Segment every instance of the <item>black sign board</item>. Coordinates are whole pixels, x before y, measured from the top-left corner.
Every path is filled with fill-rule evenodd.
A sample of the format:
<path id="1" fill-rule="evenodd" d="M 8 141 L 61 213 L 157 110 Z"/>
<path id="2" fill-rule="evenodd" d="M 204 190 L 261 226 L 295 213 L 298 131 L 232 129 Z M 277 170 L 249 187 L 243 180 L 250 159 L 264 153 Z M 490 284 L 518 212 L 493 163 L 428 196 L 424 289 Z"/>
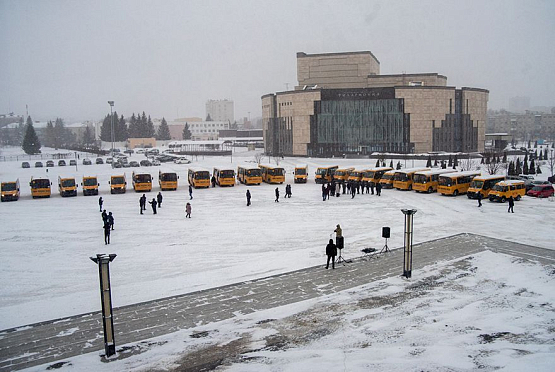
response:
<path id="1" fill-rule="evenodd" d="M 367 100 L 390 99 L 395 99 L 395 88 L 353 88 L 349 89 L 321 89 L 321 101 L 330 100 Z"/>

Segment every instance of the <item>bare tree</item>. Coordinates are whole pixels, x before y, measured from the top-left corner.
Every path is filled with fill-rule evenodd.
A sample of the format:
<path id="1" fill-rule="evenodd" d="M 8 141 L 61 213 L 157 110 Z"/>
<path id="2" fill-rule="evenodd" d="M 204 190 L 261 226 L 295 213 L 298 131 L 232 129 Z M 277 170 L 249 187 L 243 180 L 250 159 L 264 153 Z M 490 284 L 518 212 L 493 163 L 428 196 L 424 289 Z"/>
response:
<path id="1" fill-rule="evenodd" d="M 260 162 L 261 162 L 264 155 L 262 152 L 259 152 L 254 155 L 255 161 L 258 163 L 256 164 L 260 164 Z"/>
<path id="2" fill-rule="evenodd" d="M 275 162 L 278 167 L 280 162 L 280 161 L 282 158 L 282 157 L 278 155 L 274 155 L 273 158 L 273 159 Z"/>
<path id="3" fill-rule="evenodd" d="M 470 158 L 466 158 L 468 159 L 464 159 L 460 160 L 459 165 L 459 169 L 462 171 L 467 171 L 474 170 L 476 169 L 476 165 L 474 161 Z"/>
<path id="4" fill-rule="evenodd" d="M 499 173 L 503 170 L 506 169 L 507 165 L 506 163 L 491 162 L 488 164 L 486 164 L 486 171 L 491 175 L 493 175 Z"/>

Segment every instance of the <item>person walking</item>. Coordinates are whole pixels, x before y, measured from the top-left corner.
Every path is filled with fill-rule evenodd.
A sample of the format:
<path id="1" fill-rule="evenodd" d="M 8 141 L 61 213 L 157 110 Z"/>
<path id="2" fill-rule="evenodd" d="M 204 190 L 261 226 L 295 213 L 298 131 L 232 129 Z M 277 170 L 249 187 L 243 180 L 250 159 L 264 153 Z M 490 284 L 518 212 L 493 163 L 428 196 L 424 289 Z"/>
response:
<path id="1" fill-rule="evenodd" d="M 153 213 L 153 214 L 157 214 L 157 202 L 155 198 L 153 198 L 152 201 L 151 201 L 147 203 L 151 204 L 152 209 Z"/>
<path id="2" fill-rule="evenodd" d="M 275 195 L 276 197 L 275 202 L 279 202 L 279 190 L 277 186 L 275 190 Z"/>
<path id="3" fill-rule="evenodd" d="M 141 198 L 141 200 L 140 205 L 142 206 L 142 210 L 146 210 L 147 199 L 145 194 L 143 194 Z"/>
<path id="4" fill-rule="evenodd" d="M 160 191 L 157 195 L 157 198 L 158 208 L 161 208 L 162 200 L 163 202 L 163 197 Z"/>
<path id="5" fill-rule="evenodd" d="M 251 194 L 249 190 L 247 190 L 246 194 L 247 206 L 250 206 L 251 204 Z"/>
<path id="6" fill-rule="evenodd" d="M 327 260 L 326 269 L 330 268 L 329 267 L 330 259 L 332 263 L 332 269 L 336 268 L 335 267 L 335 258 L 337 254 L 337 248 L 335 244 L 333 243 L 333 239 L 329 239 L 329 243 L 327 244 L 326 249 Z"/>
<path id="7" fill-rule="evenodd" d="M 369 182 L 370 186 L 371 194 L 374 195 L 374 182 Z M 376 187 L 377 189 L 377 185 L 376 183 Z"/>
<path id="8" fill-rule="evenodd" d="M 336 185 L 336 191 L 335 189 L 336 195 L 336 197 L 340 197 L 341 191 L 341 185 L 342 184 L 338 183 Z"/>
<path id="9" fill-rule="evenodd" d="M 108 217 L 107 215 L 107 220 L 111 227 L 111 230 L 114 230 L 114 218 L 111 211 L 110 213 L 109 211 Z"/>
<path id="10" fill-rule="evenodd" d="M 342 189 L 342 194 L 346 194 L 346 183 L 344 182 L 341 183 Z"/>
<path id="11" fill-rule="evenodd" d="M 292 194 L 291 190 L 291 186 L 292 185 L 288 184 L 286 186 L 286 192 L 285 197 L 287 198 L 291 198 Z"/>
<path id="12" fill-rule="evenodd" d="M 191 185 L 189 185 L 189 192 L 190 200 L 194 199 L 193 198 L 193 194 L 192 196 L 193 193 L 193 190 Z"/>
<path id="13" fill-rule="evenodd" d="M 377 196 L 381 196 L 381 194 L 382 186 L 380 182 L 376 183 L 376 192 Z"/>
<path id="14" fill-rule="evenodd" d="M 106 211 L 107 210 L 103 210 L 102 214 L 101 214 L 103 222 L 104 223 L 106 223 L 108 219 L 108 215 Z"/>
<path id="15" fill-rule="evenodd" d="M 356 192 L 356 187 L 355 189 L 354 184 L 351 185 L 351 190 L 352 200 L 355 196 Z"/>
<path id="16" fill-rule="evenodd" d="M 514 209 L 513 211 L 514 205 L 514 200 L 513 196 L 509 196 L 511 197 L 508 200 L 508 213 L 511 212 L 509 213 L 514 213 Z"/>
<path id="17" fill-rule="evenodd" d="M 111 226 L 109 222 L 107 221 L 105 221 L 103 227 L 104 231 L 104 235 L 105 245 L 110 244 L 110 238 Z"/>
<path id="18" fill-rule="evenodd" d="M 478 207 L 481 207 L 482 206 L 481 199 L 482 201 L 482 196 L 481 192 L 478 192 L 477 197 L 478 203 Z"/>
<path id="19" fill-rule="evenodd" d="M 322 195 L 323 201 L 326 201 L 327 189 L 325 184 L 322 184 Z"/>
<path id="20" fill-rule="evenodd" d="M 192 207 L 190 203 L 188 202 L 187 201 L 186 208 L 186 218 L 191 218 Z"/>
<path id="21" fill-rule="evenodd" d="M 140 210 L 140 214 L 143 214 L 144 206 L 144 204 L 143 197 L 140 197 L 139 200 Z"/>
<path id="22" fill-rule="evenodd" d="M 100 211 L 101 212 L 102 212 L 103 200 L 103 198 L 101 197 L 99 197 L 99 202 L 98 200 Z"/>
<path id="23" fill-rule="evenodd" d="M 213 189 L 216 185 L 216 179 L 214 175 L 211 177 L 211 182 Z"/>

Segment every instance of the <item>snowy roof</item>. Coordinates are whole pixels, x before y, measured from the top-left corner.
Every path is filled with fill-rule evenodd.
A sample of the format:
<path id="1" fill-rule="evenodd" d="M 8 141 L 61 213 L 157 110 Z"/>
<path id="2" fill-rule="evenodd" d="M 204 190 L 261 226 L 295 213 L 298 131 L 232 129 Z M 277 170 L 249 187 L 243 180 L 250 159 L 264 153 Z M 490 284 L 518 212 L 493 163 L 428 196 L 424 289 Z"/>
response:
<path id="1" fill-rule="evenodd" d="M 188 168 L 190 170 L 188 171 L 196 172 L 200 172 L 204 171 L 209 172 L 209 170 L 204 168 L 198 167 L 192 167 Z"/>
<path id="2" fill-rule="evenodd" d="M 414 167 L 416 168 L 408 168 L 402 169 L 395 171 L 398 173 L 408 173 L 412 172 L 425 171 L 430 170 L 430 168 Z"/>
<path id="3" fill-rule="evenodd" d="M 240 164 L 237 166 L 246 169 L 261 169 L 258 166 L 258 164 L 250 164 L 246 163 L 244 164 Z"/>
<path id="4" fill-rule="evenodd" d="M 497 185 L 506 186 L 518 184 L 524 184 L 524 181 L 522 180 L 505 180 L 507 181 L 502 181 L 497 183 Z"/>
<path id="5" fill-rule="evenodd" d="M 376 167 L 374 168 L 370 168 L 365 171 L 371 171 L 375 172 L 380 171 L 389 171 L 394 169 L 391 167 Z"/>
<path id="6" fill-rule="evenodd" d="M 479 176 L 475 177 L 483 180 L 487 180 L 491 179 L 500 178 L 500 177 L 504 178 L 506 177 L 502 175 L 498 175 L 494 174 L 495 175 L 489 175 Z"/>
<path id="7" fill-rule="evenodd" d="M 448 173 L 452 173 L 452 170 L 448 169 L 432 169 L 432 170 L 416 172 L 416 174 L 427 175 L 444 174 Z"/>
<path id="8" fill-rule="evenodd" d="M 480 171 L 461 171 L 459 172 L 454 172 L 442 174 L 442 176 L 447 177 L 455 177 L 470 176 L 474 175 L 478 176 L 482 175 Z"/>
<path id="9" fill-rule="evenodd" d="M 183 140 L 181 141 L 173 141 L 168 143 L 168 145 L 214 145 L 218 144 L 220 145 L 224 143 L 226 141 L 222 140 L 207 140 L 199 141 L 187 140 Z"/>
<path id="10" fill-rule="evenodd" d="M 275 165 L 263 164 L 259 164 L 259 167 L 274 168 L 274 169 L 278 168 L 282 169 L 284 168 L 278 165 L 277 165 L 273 166 Z"/>
<path id="11" fill-rule="evenodd" d="M 308 168 L 308 165 L 306 164 L 299 164 L 295 165 L 295 168 Z"/>

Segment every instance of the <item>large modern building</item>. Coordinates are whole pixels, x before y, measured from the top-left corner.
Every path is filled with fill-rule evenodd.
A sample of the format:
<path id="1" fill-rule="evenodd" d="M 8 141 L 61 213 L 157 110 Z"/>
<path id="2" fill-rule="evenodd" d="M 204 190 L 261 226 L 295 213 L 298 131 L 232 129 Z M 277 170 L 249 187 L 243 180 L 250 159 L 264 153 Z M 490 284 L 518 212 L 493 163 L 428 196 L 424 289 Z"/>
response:
<path id="1" fill-rule="evenodd" d="M 320 54 L 297 53 L 297 71 L 298 85 L 295 90 L 262 95 L 262 107 L 265 150 L 270 154 L 301 156 L 333 156 L 349 154 L 365 154 L 376 152 L 420 153 L 434 151 L 483 151 L 488 98 L 489 90 L 466 87 L 458 88 L 447 85 L 447 77 L 436 73 L 380 75 L 380 63 L 370 51 Z"/>
<path id="2" fill-rule="evenodd" d="M 231 100 L 225 100 L 211 100 L 207 101 L 206 106 L 206 111 L 207 119 L 209 115 L 212 121 L 227 121 L 233 124 L 234 120 L 234 102 Z"/>

